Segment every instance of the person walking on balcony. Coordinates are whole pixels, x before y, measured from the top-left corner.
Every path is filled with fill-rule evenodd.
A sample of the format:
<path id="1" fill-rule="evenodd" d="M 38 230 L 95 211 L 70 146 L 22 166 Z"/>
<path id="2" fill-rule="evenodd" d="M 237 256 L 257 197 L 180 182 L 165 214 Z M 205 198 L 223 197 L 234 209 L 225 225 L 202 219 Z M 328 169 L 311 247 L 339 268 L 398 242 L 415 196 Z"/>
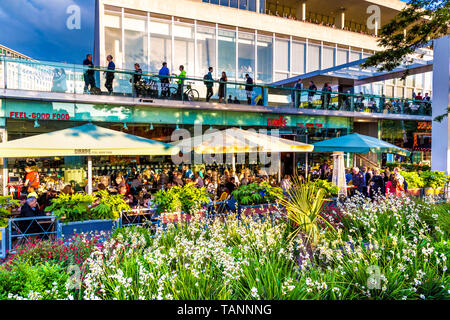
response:
<path id="1" fill-rule="evenodd" d="M 142 69 L 141 69 L 139 64 L 135 62 L 134 66 L 135 68 L 134 73 L 132 79 L 130 79 L 130 82 L 132 82 L 133 96 L 134 97 L 138 97 L 139 95 L 140 90 L 139 89 L 139 84 L 141 80 L 142 76 Z"/>
<path id="2" fill-rule="evenodd" d="M 179 69 L 180 71 L 180 73 L 178 77 L 178 87 L 177 94 L 180 99 L 182 99 L 184 83 L 186 76 L 186 72 L 183 65 L 180 65 Z"/>
<path id="3" fill-rule="evenodd" d="M 308 102 L 309 108 L 312 108 L 312 103 L 314 95 L 316 94 L 317 88 L 313 81 L 310 81 L 310 84 L 308 90 Z"/>
<path id="4" fill-rule="evenodd" d="M 226 72 L 223 71 L 220 80 L 218 95 L 219 97 L 219 103 L 223 103 L 222 102 L 223 99 L 225 102 L 226 91 L 226 87 L 227 77 Z M 230 100 L 231 100 L 231 94 L 229 99 Z M 232 102 L 228 102 L 230 103 Z"/>
<path id="5" fill-rule="evenodd" d="M 250 74 L 245 74 L 246 82 L 247 85 L 245 87 L 247 98 L 247 102 L 250 106 L 252 104 L 252 100 L 253 86 L 253 79 L 248 75 Z"/>
<path id="6" fill-rule="evenodd" d="M 105 75 L 106 79 L 105 86 L 108 91 L 109 94 L 111 95 L 113 92 L 113 88 L 114 72 L 112 72 L 114 69 L 115 71 L 115 64 L 114 64 L 112 55 L 108 55 L 107 58 L 108 64 L 107 69 L 112 71 L 105 71 Z"/>
<path id="7" fill-rule="evenodd" d="M 303 87 L 302 79 L 299 79 L 294 85 L 294 87 L 291 93 L 291 98 L 293 105 L 294 109 L 295 108 L 299 107 L 300 103 L 301 89 L 302 91 Z"/>
<path id="8" fill-rule="evenodd" d="M 169 78 L 170 72 L 167 66 L 167 62 L 163 62 L 162 67 L 159 71 L 159 76 L 161 84 L 161 96 L 167 97 L 169 92 L 169 84 L 170 82 Z"/>
<path id="9" fill-rule="evenodd" d="M 83 62 L 83 66 L 87 66 L 88 68 L 84 73 L 84 80 L 85 84 L 84 89 L 84 93 L 89 93 L 89 89 L 96 87 L 96 85 L 94 75 L 94 69 L 93 71 L 94 66 L 92 60 L 92 54 L 88 54 L 87 53 L 86 58 Z"/>
<path id="10" fill-rule="evenodd" d="M 328 83 L 325 83 L 322 89 L 322 109 L 328 109 L 329 104 L 331 99 L 331 95 L 332 89 L 329 85 Z"/>
<path id="11" fill-rule="evenodd" d="M 214 84 L 212 75 L 213 69 L 214 68 L 210 67 L 208 68 L 208 72 L 204 77 L 204 83 L 206 87 L 207 90 L 206 95 L 206 102 L 209 102 L 210 99 L 213 95 L 213 86 Z"/>

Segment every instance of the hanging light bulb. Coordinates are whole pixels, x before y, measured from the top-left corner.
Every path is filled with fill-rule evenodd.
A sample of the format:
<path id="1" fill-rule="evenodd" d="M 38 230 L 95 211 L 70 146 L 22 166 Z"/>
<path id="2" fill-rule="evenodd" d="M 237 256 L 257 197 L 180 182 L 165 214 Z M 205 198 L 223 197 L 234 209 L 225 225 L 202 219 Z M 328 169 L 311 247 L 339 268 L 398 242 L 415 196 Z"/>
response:
<path id="1" fill-rule="evenodd" d="M 124 122 L 123 124 L 123 128 L 124 130 L 128 130 L 127 124 Z"/>
<path id="2" fill-rule="evenodd" d="M 40 127 L 40 125 L 37 120 L 35 120 L 34 125 L 35 129 L 36 128 Z"/>
<path id="3" fill-rule="evenodd" d="M 152 122 L 150 125 L 150 130 L 153 130 L 154 128 Z"/>

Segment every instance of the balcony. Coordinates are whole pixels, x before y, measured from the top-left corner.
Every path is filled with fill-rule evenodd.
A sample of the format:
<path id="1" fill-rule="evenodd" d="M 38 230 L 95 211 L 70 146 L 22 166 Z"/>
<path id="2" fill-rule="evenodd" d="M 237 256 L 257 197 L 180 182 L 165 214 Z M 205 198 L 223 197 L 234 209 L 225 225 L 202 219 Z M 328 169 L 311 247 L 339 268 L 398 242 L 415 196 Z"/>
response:
<path id="1" fill-rule="evenodd" d="M 431 101 L 421 101 L 372 95 L 300 90 L 279 86 L 260 84 L 251 85 L 240 82 L 228 82 L 212 81 L 213 94 L 210 100 L 206 101 L 207 88 L 204 79 L 187 77 L 182 79 L 174 75 L 164 76 L 148 73 L 139 74 L 129 70 L 115 70 L 113 92 L 109 95 L 104 85 L 107 70 L 99 68 L 91 69 L 96 85 L 100 90 L 85 91 L 85 75 L 89 68 L 79 65 L 31 61 L 0 57 L 0 98 L 25 100 L 120 105 L 150 105 L 156 107 L 201 110 L 223 110 L 241 112 L 297 114 L 380 119 L 431 121 Z M 223 99 L 219 102 L 218 91 L 222 91 Z M 133 84 L 134 75 L 141 79 Z"/>

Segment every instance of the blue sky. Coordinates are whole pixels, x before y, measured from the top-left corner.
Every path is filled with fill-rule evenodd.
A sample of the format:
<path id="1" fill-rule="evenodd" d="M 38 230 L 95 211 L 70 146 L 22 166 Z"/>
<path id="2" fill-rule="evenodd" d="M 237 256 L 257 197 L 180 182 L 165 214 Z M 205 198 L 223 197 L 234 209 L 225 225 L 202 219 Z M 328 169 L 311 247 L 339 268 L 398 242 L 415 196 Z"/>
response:
<path id="1" fill-rule="evenodd" d="M 87 52 L 93 52 L 95 4 L 95 0 L 0 0 L 0 43 L 10 48 L 39 60 L 60 61 L 71 63 L 81 63 Z M 80 7 L 80 14 L 81 20 L 80 29 L 69 30 L 66 26 L 66 22 L 70 15 L 65 12 L 70 5 L 76 5 Z"/>

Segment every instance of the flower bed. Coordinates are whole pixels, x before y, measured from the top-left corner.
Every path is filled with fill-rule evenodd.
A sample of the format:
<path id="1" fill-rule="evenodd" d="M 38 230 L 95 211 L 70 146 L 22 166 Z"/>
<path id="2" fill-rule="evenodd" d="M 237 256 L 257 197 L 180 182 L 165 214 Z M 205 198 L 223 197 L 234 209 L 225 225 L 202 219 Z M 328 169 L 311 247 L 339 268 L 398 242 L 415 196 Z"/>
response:
<path id="1" fill-rule="evenodd" d="M 245 206 L 243 205 L 239 205 L 239 210 L 238 214 L 241 215 L 247 216 L 252 215 L 264 215 L 275 214 L 280 212 L 282 208 L 277 204 L 260 204 L 258 205 L 249 205 Z"/>
<path id="2" fill-rule="evenodd" d="M 58 220 L 57 227 L 57 239 L 69 239 L 79 234 L 86 234 L 89 238 L 93 235 L 99 235 L 101 234 L 105 236 L 109 235 L 113 230 L 119 227 L 120 223 L 119 219 L 115 220 L 106 219 L 98 220 L 77 221 L 65 223 Z"/>

